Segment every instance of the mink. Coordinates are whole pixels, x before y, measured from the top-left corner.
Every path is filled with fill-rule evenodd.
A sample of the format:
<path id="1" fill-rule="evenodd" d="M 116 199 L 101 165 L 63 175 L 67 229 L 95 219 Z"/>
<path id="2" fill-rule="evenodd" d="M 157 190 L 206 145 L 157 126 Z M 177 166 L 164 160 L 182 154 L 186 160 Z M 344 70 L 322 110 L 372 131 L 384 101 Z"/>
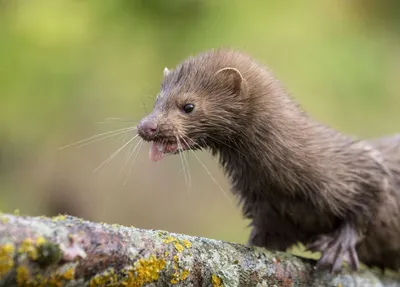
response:
<path id="1" fill-rule="evenodd" d="M 140 121 L 137 127 L 138 133 L 143 140 L 151 142 L 150 155 L 151 161 L 159 161 L 167 154 L 175 154 L 190 150 L 209 150 L 218 160 L 231 184 L 231 190 L 236 197 L 245 218 L 250 220 L 251 231 L 248 244 L 282 252 L 301 241 L 309 251 L 322 252 L 316 266 L 335 272 L 341 271 L 343 262 L 347 262 L 354 270 L 358 270 L 361 261 L 365 265 L 400 270 L 400 134 L 374 139 L 360 139 L 340 132 L 329 126 L 319 122 L 306 113 L 267 67 L 243 52 L 220 48 L 206 51 L 187 58 L 174 69 L 165 68 L 163 80 L 152 111 Z"/>

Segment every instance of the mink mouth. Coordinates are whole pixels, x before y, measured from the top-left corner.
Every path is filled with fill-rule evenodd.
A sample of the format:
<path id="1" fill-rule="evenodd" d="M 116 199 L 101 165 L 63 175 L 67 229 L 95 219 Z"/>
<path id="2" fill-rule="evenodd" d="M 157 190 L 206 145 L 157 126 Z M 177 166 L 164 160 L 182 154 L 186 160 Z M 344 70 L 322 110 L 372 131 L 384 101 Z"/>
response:
<path id="1" fill-rule="evenodd" d="M 187 143 L 188 142 L 183 140 L 175 141 L 171 141 L 161 140 L 162 139 L 158 140 L 151 141 L 151 145 L 149 153 L 149 159 L 154 162 L 157 162 L 162 160 L 164 156 L 165 155 L 169 155 L 176 154 L 192 149 L 192 146 Z"/>

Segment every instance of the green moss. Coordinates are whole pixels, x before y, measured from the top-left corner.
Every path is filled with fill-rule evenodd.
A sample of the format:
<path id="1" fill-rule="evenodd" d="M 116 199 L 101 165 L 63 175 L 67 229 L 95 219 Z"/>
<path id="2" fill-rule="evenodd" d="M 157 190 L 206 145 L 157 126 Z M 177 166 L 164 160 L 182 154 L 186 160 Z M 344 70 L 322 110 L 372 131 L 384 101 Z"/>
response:
<path id="1" fill-rule="evenodd" d="M 62 252 L 59 246 L 56 244 L 49 242 L 45 242 L 37 246 L 38 256 L 37 260 L 36 261 L 42 266 L 46 266 L 57 263 L 61 260 L 62 256 Z"/>

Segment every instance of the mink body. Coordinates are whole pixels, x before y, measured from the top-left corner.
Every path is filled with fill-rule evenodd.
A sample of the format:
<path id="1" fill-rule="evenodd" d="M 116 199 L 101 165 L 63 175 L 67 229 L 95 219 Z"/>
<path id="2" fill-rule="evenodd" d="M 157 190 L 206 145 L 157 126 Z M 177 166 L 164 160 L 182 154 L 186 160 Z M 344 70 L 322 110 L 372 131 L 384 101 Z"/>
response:
<path id="1" fill-rule="evenodd" d="M 186 59 L 172 71 L 165 69 L 163 82 L 152 112 L 138 123 L 138 133 L 144 140 L 154 142 L 149 157 L 159 161 L 163 154 L 180 152 L 189 149 L 207 149 L 217 156 L 232 185 L 232 191 L 238 198 L 245 217 L 251 220 L 251 233 L 248 244 L 282 251 L 301 241 L 309 250 L 322 252 L 317 266 L 327 267 L 334 271 L 340 270 L 343 261 L 347 261 L 354 269 L 358 269 L 359 260 L 368 265 L 400 270 L 400 136 L 369 140 L 360 140 L 346 135 L 318 122 L 305 113 L 268 69 L 244 53 L 225 49 L 208 51 Z"/>

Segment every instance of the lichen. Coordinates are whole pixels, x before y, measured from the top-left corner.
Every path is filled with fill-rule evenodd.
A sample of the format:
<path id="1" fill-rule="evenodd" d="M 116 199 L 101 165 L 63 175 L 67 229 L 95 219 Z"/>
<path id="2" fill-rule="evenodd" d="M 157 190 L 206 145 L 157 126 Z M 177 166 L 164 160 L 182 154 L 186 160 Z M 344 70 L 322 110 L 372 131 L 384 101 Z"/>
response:
<path id="1" fill-rule="evenodd" d="M 18 253 L 21 255 L 25 254 L 32 260 L 37 260 L 38 256 L 37 248 L 36 247 L 32 239 L 31 238 L 27 238 L 23 240 L 18 250 Z"/>
<path id="2" fill-rule="evenodd" d="M 113 268 L 110 268 L 108 269 L 102 273 L 94 276 L 90 281 L 90 284 L 89 282 L 90 287 L 101 286 L 114 286 L 116 285 L 114 284 L 118 282 L 118 278 L 116 273 L 115 273 Z M 123 282 L 120 284 L 124 285 Z"/>
<path id="3" fill-rule="evenodd" d="M 3 224 L 7 224 L 9 222 L 9 218 L 5 217 L 6 216 L 2 216 L 1 215 L 0 220 Z"/>
<path id="4" fill-rule="evenodd" d="M 22 265 L 17 268 L 16 280 L 19 286 L 26 286 L 49 287 L 49 286 L 56 287 L 60 287 L 64 286 L 66 282 L 74 280 L 75 275 L 75 271 L 74 267 L 69 267 L 63 270 L 57 270 L 53 272 L 46 276 L 45 276 L 40 273 L 33 275 L 31 273 L 27 266 Z"/>
<path id="5" fill-rule="evenodd" d="M 192 245 L 193 244 L 189 241 L 185 239 L 185 240 L 182 241 L 184 245 L 186 248 L 190 248 Z"/>
<path id="6" fill-rule="evenodd" d="M 164 240 L 163 238 L 163 242 L 167 244 L 171 243 L 175 241 L 177 241 L 177 240 L 176 238 L 171 236 L 167 236 Z"/>
<path id="7" fill-rule="evenodd" d="M 12 269 L 14 265 L 14 261 L 13 257 L 14 257 L 15 248 L 13 244 L 9 243 L 6 244 L 0 247 L 0 280 L 5 275 Z"/>
<path id="8" fill-rule="evenodd" d="M 185 269 L 181 272 L 180 272 L 177 270 L 174 272 L 173 277 L 170 282 L 173 284 L 176 284 L 187 279 L 190 274 L 189 270 Z"/>
<path id="9" fill-rule="evenodd" d="M 135 265 L 135 276 L 129 278 L 128 285 L 133 287 L 140 286 L 144 284 L 153 282 L 158 280 L 159 276 L 159 272 L 164 269 L 166 265 L 166 261 L 163 259 L 159 259 L 151 255 L 149 259 L 140 259 Z"/>
<path id="10" fill-rule="evenodd" d="M 212 277 L 211 282 L 213 287 L 223 287 L 222 281 L 217 275 L 213 274 Z"/>
<path id="11" fill-rule="evenodd" d="M 182 271 L 180 273 L 179 264 L 179 257 L 178 255 L 174 255 L 173 258 L 173 265 L 172 267 L 175 271 L 172 276 L 172 278 L 170 281 L 170 283 L 175 284 L 185 280 L 190 274 L 189 270 L 186 268 Z"/>
<path id="12" fill-rule="evenodd" d="M 156 282 L 159 278 L 159 272 L 165 268 L 166 264 L 165 260 L 153 255 L 146 259 L 139 259 L 134 266 L 130 266 L 122 270 L 121 273 L 125 275 L 123 278 L 119 279 L 117 274 L 112 267 L 100 274 L 95 275 L 89 282 L 90 287 L 103 286 L 120 286 L 139 287 L 149 283 Z"/>
<path id="13" fill-rule="evenodd" d="M 184 251 L 186 247 L 187 248 L 189 248 L 193 245 L 187 240 L 180 240 L 172 236 L 168 235 L 163 240 L 164 243 L 168 244 L 172 243 L 177 251 L 180 253 Z"/>
<path id="14" fill-rule="evenodd" d="M 67 218 L 67 216 L 66 215 L 58 214 L 60 215 L 54 216 L 51 218 L 53 222 L 62 221 L 66 220 Z"/>
<path id="15" fill-rule="evenodd" d="M 27 286 L 29 281 L 30 273 L 28 267 L 21 265 L 22 266 L 18 266 L 16 270 L 16 279 L 18 286 Z"/>
<path id="16" fill-rule="evenodd" d="M 176 250 L 180 253 L 184 251 L 184 249 L 183 245 L 178 242 L 174 242 L 173 244 L 174 244 Z"/>

